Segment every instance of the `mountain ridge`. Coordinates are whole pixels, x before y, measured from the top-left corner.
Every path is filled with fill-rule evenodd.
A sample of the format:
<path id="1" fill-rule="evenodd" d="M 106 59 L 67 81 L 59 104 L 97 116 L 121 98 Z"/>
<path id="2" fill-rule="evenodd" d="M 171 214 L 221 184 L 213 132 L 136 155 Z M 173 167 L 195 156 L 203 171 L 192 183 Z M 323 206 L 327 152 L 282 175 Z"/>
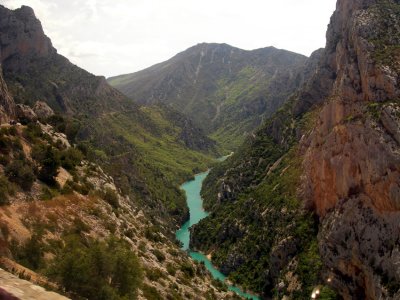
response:
<path id="1" fill-rule="evenodd" d="M 226 44 L 208 43 L 201 43 L 179 53 L 167 61 L 155 65 L 147 69 L 131 74 L 109 78 L 109 82 L 124 93 L 138 102 L 147 105 L 160 102 L 171 106 L 189 117 L 208 134 L 229 149 L 237 147 L 243 140 L 245 136 L 249 134 L 260 124 L 263 119 L 268 117 L 282 105 L 284 101 L 309 74 L 304 72 L 307 59 L 305 56 L 288 51 L 270 47 L 253 50 L 243 50 Z"/>

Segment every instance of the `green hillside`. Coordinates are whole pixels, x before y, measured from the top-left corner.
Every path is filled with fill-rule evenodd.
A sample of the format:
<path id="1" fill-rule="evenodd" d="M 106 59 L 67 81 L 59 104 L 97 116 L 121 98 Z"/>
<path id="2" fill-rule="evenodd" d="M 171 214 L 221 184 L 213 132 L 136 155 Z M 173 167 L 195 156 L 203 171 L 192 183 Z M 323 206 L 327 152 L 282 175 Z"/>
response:
<path id="1" fill-rule="evenodd" d="M 206 133 L 214 138 L 226 149 L 234 150 L 261 124 L 264 119 L 269 117 L 284 103 L 286 99 L 309 75 L 307 67 L 308 60 L 305 56 L 271 47 L 251 51 L 247 51 L 224 44 L 209 44 L 203 43 L 192 47 L 178 54 L 169 60 L 146 69 L 135 73 L 109 78 L 108 82 L 122 92 L 138 102 L 147 105 L 158 103 L 168 104 L 193 120 L 196 125 L 204 129 Z"/>

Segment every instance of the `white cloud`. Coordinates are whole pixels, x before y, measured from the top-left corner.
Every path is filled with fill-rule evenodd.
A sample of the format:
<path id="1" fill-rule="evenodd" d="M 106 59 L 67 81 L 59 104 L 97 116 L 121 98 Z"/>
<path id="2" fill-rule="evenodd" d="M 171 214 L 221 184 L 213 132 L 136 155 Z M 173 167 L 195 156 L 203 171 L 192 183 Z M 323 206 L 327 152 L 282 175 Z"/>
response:
<path id="1" fill-rule="evenodd" d="M 167 59 L 193 45 L 202 42 L 224 42 L 245 49 L 250 49 L 273 46 L 308 55 L 314 50 L 324 46 L 326 26 L 334 9 L 336 0 L 202 0 L 70 0 L 1 0 L 7 8 L 15 8 L 25 5 L 31 6 L 43 24 L 46 33 L 60 53 L 68 57 L 71 61 L 96 74 L 114 75 L 136 71 Z"/>

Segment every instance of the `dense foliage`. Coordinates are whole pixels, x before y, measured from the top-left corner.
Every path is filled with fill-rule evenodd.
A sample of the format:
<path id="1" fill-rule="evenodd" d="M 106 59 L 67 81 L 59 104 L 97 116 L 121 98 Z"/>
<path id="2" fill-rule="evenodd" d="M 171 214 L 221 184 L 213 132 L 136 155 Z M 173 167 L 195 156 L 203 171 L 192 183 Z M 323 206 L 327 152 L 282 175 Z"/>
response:
<path id="1" fill-rule="evenodd" d="M 194 227 L 191 245 L 205 253 L 212 253 L 212 260 L 232 281 L 267 297 L 289 295 L 295 298 L 309 298 L 314 287 L 321 283 L 322 262 L 318 252 L 316 237 L 318 230 L 318 222 L 311 212 L 305 210 L 301 199 L 298 198 L 297 190 L 302 172 L 302 158 L 296 142 L 297 130 L 309 130 L 309 124 L 313 119 L 313 114 L 307 114 L 299 118 L 293 118 L 289 103 L 258 131 L 254 138 L 248 140 L 230 159 L 213 169 L 204 184 L 202 192 L 207 209 L 213 212 Z M 286 275 L 289 271 L 297 279 L 302 288 L 296 291 L 286 292 L 287 284 Z M 279 131 L 281 135 L 270 134 L 275 122 L 282 126 Z M 281 281 L 285 286 L 279 290 L 275 288 Z"/>
<path id="2" fill-rule="evenodd" d="M 71 236 L 66 239 L 66 243 L 62 250 L 58 253 L 49 269 L 49 273 L 52 277 L 56 278 L 67 291 L 88 299 L 100 299 L 108 300 L 129 299 L 136 299 L 137 295 L 137 289 L 141 285 L 142 277 L 142 270 L 138 259 L 126 242 L 112 238 L 105 242 L 90 240 L 85 242 L 76 236 Z"/>
<path id="3" fill-rule="evenodd" d="M 78 136 L 88 153 L 89 158 L 97 162 L 115 179 L 117 184 L 125 194 L 129 194 L 139 201 L 149 210 L 150 214 L 168 219 L 172 217 L 179 223 L 183 222 L 187 215 L 188 211 L 185 199 L 179 185 L 196 173 L 207 168 L 213 161 L 213 153 L 195 151 L 188 148 L 179 138 L 182 129 L 163 117 L 162 108 L 145 108 L 141 111 L 132 111 L 124 113 L 118 113 L 107 115 L 86 125 Z"/>

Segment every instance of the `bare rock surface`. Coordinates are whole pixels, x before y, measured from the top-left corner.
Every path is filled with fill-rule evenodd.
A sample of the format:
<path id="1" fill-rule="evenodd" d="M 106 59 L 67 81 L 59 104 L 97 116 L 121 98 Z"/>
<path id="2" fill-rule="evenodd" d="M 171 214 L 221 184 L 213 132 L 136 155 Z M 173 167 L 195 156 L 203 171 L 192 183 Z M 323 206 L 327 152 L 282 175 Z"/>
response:
<path id="1" fill-rule="evenodd" d="M 14 101 L 12 97 L 9 93 L 7 86 L 3 78 L 1 66 L 0 69 L 0 124 L 6 123 L 8 122 L 15 117 L 15 105 Z"/>
<path id="2" fill-rule="evenodd" d="M 16 114 L 18 119 L 22 121 L 29 122 L 33 122 L 37 120 L 37 116 L 35 112 L 34 112 L 32 108 L 26 105 L 21 104 L 17 104 L 16 107 Z"/>
<path id="3" fill-rule="evenodd" d="M 19 278 L 7 272 L 0 268 L 0 288 L 4 290 L 10 294 L 18 299 L 23 300 L 65 300 L 70 299 L 56 293 L 47 291 L 42 287 L 35 285 L 28 281 Z"/>
<path id="4" fill-rule="evenodd" d="M 48 106 L 46 102 L 42 101 L 37 101 L 34 106 L 33 109 L 33 110 L 38 117 L 44 119 L 50 117 L 54 115 L 54 111 Z"/>
<path id="5" fill-rule="evenodd" d="M 399 113 L 400 81 L 398 48 L 400 44 L 400 6 L 398 1 L 359 0 L 355 1 L 339 0 L 327 34 L 327 45 L 323 67 L 333 70 L 335 79 L 330 95 L 320 107 L 314 130 L 302 143 L 305 150 L 303 185 L 304 199 L 313 207 L 320 218 L 321 226 L 319 236 L 319 245 L 321 257 L 330 274 L 333 286 L 344 299 L 399 299 L 400 281 L 398 264 L 400 263 L 399 230 L 398 220 L 400 212 L 400 130 Z"/>

